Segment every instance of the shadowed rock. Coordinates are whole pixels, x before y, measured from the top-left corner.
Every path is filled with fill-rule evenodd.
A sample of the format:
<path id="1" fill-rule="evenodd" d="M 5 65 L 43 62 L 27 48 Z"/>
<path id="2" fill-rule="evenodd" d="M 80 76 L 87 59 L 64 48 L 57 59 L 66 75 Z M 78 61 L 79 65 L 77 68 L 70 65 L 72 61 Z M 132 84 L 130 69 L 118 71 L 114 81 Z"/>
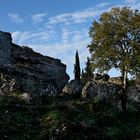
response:
<path id="1" fill-rule="evenodd" d="M 2 32 L 0 30 L 0 88 L 2 91 L 6 93 L 18 91 L 27 92 L 39 93 L 44 95 L 45 94 L 47 95 L 51 93 L 52 95 L 56 94 L 61 91 L 63 87 L 68 83 L 69 77 L 67 73 L 66 72 L 66 65 L 63 64 L 59 59 L 55 59 L 51 57 L 45 56 L 33 51 L 31 48 L 24 46 L 20 46 L 13 43 L 12 42 L 11 34 L 10 33 Z"/>
<path id="2" fill-rule="evenodd" d="M 138 86 L 132 86 L 127 88 L 127 92 L 126 90 L 128 100 L 134 101 L 140 104 L 140 86 L 136 85 Z"/>
<path id="3" fill-rule="evenodd" d="M 117 85 L 113 83 L 101 82 L 94 81 L 90 81 L 83 87 L 82 92 L 82 98 L 90 98 L 95 97 L 102 100 L 106 100 L 106 101 L 111 103 L 112 104 L 116 105 L 120 107 L 121 102 L 120 98 L 123 93 L 123 89 L 122 86 Z"/>
<path id="4" fill-rule="evenodd" d="M 82 88 L 82 83 L 78 80 L 72 80 L 67 84 L 66 84 L 62 91 L 63 93 L 62 94 L 76 95 L 77 96 L 81 94 Z"/>

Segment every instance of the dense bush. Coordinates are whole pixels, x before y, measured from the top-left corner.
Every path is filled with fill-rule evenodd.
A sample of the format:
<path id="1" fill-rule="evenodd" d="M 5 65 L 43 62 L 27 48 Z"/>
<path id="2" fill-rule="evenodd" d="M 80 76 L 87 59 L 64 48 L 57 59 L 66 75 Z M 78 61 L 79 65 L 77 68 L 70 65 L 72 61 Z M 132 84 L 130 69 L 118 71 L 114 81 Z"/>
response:
<path id="1" fill-rule="evenodd" d="M 9 97 L 0 97 L 0 128 L 1 126 L 0 133 L 0 139 L 2 140 L 6 139 L 15 140 L 42 140 L 46 139 L 47 140 L 51 139 L 56 140 L 84 140 L 88 139 L 103 140 L 130 140 L 140 138 L 140 111 L 139 107 L 135 104 L 129 104 L 127 113 L 123 113 L 118 109 L 97 99 L 92 99 L 87 101 L 79 99 L 63 99 L 63 97 L 48 97 L 47 102 L 43 104 L 41 102 L 39 105 L 33 104 L 32 105 L 22 101 L 17 98 Z"/>

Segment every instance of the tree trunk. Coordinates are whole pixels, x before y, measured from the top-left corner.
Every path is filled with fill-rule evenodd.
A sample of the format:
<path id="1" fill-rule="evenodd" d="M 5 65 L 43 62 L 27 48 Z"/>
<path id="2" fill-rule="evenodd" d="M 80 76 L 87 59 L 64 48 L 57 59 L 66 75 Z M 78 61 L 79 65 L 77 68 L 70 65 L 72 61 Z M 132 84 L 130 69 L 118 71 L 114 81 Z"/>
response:
<path id="1" fill-rule="evenodd" d="M 128 72 L 127 67 L 126 65 L 124 69 L 123 82 L 123 86 L 125 90 L 127 86 L 127 74 L 128 74 L 127 70 Z"/>
<path id="2" fill-rule="evenodd" d="M 128 71 L 127 66 L 125 66 L 123 74 L 124 74 L 123 77 L 123 87 L 124 89 L 121 97 L 121 101 L 122 111 L 125 112 L 126 112 L 126 106 L 127 98 L 126 94 L 127 84 L 127 77 Z"/>

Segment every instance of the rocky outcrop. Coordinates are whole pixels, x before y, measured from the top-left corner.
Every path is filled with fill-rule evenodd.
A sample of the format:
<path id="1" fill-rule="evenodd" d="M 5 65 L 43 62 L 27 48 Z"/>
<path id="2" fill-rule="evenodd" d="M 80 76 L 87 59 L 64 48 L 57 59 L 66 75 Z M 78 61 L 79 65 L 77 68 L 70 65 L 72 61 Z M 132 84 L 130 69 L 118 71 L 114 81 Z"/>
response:
<path id="1" fill-rule="evenodd" d="M 109 96 L 116 95 L 120 95 L 122 93 L 123 89 L 122 87 L 112 83 L 100 82 L 93 81 L 89 81 L 84 87 L 82 90 L 82 97 L 87 98 L 94 97 L 98 96 L 102 98 L 108 98 Z"/>
<path id="2" fill-rule="evenodd" d="M 10 58 L 12 46 L 11 40 L 12 41 L 11 35 L 8 33 L 0 32 L 0 66 L 4 66 L 10 64 Z"/>
<path id="3" fill-rule="evenodd" d="M 54 95 L 61 91 L 63 87 L 68 83 L 69 77 L 66 72 L 66 65 L 62 64 L 60 60 L 56 59 L 46 56 L 44 56 L 38 53 L 33 51 L 31 48 L 24 46 L 19 46 L 13 43 L 12 42 L 11 34 L 10 33 L 2 32 L 0 30 L 0 88 L 3 93 L 9 93 L 17 91 L 28 92 L 39 93 L 42 95 L 50 95 L 48 94 Z"/>
<path id="4" fill-rule="evenodd" d="M 65 94 L 73 95 L 77 96 L 81 94 L 82 88 L 82 83 L 78 80 L 72 80 L 67 84 L 66 84 L 62 91 L 62 94 L 66 95 Z"/>
<path id="5" fill-rule="evenodd" d="M 111 83 L 105 82 L 89 81 L 84 87 L 82 90 L 82 98 L 90 98 L 95 97 L 99 99 L 108 101 L 109 102 L 118 106 L 119 105 L 120 107 L 121 102 L 120 98 L 123 93 L 123 88 L 121 86 Z"/>
<path id="6" fill-rule="evenodd" d="M 120 77 L 111 77 L 108 81 L 109 83 L 113 83 L 119 85 L 123 85 L 122 78 Z"/>
<path id="7" fill-rule="evenodd" d="M 127 92 L 126 90 L 128 100 L 130 100 L 136 102 L 140 104 L 140 86 L 131 86 L 127 88 Z"/>
<path id="8" fill-rule="evenodd" d="M 133 102 L 137 104 L 138 105 L 140 105 L 140 86 L 138 85 L 131 86 L 126 88 L 125 90 L 120 82 L 116 82 L 114 79 L 112 83 L 110 82 L 112 81 L 106 81 L 108 82 L 96 80 L 92 80 L 88 82 L 87 82 L 85 86 L 83 87 L 81 95 L 83 99 L 89 99 L 93 98 L 98 100 L 102 100 L 115 106 L 119 108 L 124 111 L 129 107 L 129 104 Z"/>

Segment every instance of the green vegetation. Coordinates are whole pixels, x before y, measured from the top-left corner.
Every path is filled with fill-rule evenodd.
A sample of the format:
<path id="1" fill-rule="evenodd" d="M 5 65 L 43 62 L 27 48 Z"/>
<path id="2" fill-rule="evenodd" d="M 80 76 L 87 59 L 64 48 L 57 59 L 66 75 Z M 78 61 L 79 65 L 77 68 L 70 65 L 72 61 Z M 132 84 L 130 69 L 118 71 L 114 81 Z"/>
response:
<path id="1" fill-rule="evenodd" d="M 82 70 L 81 79 L 81 80 L 84 85 L 93 78 L 93 73 L 90 60 L 88 56 L 87 59 L 86 66 L 84 70 Z"/>
<path id="2" fill-rule="evenodd" d="M 140 71 L 140 49 L 139 45 L 140 37 L 140 12 L 137 10 L 133 10 L 127 7 L 119 8 L 120 7 L 116 7 L 111 9 L 111 11 L 103 13 L 100 17 L 99 21 L 94 21 L 90 29 L 89 33 L 92 40 L 90 45 L 88 47 L 91 54 L 92 66 L 96 69 L 100 71 L 107 71 L 111 69 L 111 68 L 115 68 L 119 69 L 122 73 L 124 88 L 126 88 L 126 84 L 127 78 L 128 73 L 135 75 Z"/>
<path id="3" fill-rule="evenodd" d="M 74 72 L 75 80 L 79 80 L 80 82 L 80 70 L 81 72 L 80 67 L 80 63 L 79 58 L 78 51 L 76 51 L 75 59 Z"/>
<path id="4" fill-rule="evenodd" d="M 126 114 L 123 113 L 118 109 L 97 99 L 86 100 L 78 99 L 72 99 L 64 97 L 46 97 L 46 102 L 41 103 L 37 105 L 33 103 L 29 104 L 21 100 L 17 97 L 11 97 L 0 97 L 0 125 L 1 129 L 0 130 L 0 139 L 3 140 L 7 139 L 10 140 L 47 140 L 51 139 L 58 140 L 58 139 L 65 140 L 65 139 L 72 140 L 83 140 L 87 139 L 104 140 L 125 140 L 123 139 L 131 140 L 136 139 L 140 137 L 140 109 L 137 105 L 129 104 L 128 111 Z"/>

